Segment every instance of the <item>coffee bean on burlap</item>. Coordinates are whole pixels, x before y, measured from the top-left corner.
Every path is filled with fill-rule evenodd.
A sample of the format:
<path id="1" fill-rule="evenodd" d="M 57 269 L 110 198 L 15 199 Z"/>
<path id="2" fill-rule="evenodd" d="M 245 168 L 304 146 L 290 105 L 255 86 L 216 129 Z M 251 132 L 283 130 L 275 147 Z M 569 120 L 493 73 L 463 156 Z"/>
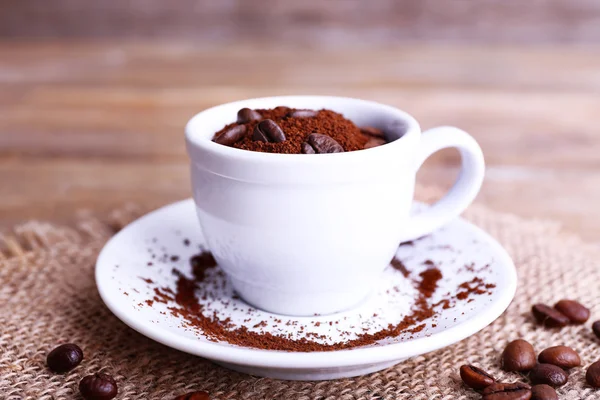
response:
<path id="1" fill-rule="evenodd" d="M 600 388 L 600 361 L 598 361 L 592 364 L 591 364 L 586 373 L 586 380 L 589 385 L 595 388 Z"/>
<path id="2" fill-rule="evenodd" d="M 538 359 L 539 362 L 542 363 L 552 364 L 562 368 L 569 369 L 581 365 L 581 360 L 577 352 L 571 348 L 566 346 L 554 346 L 544 350 L 539 354 Z"/>
<path id="3" fill-rule="evenodd" d="M 266 119 L 258 123 L 255 128 L 253 134 L 253 140 L 266 142 L 273 143 L 278 143 L 287 140 L 284 133 L 277 123 L 270 119 Z"/>
<path id="4" fill-rule="evenodd" d="M 114 398 L 117 394 L 118 390 L 116 382 L 110 375 L 102 373 L 95 373 L 97 374 L 85 376 L 80 382 L 79 387 L 80 392 L 84 399 L 89 400 L 109 400 Z"/>
<path id="5" fill-rule="evenodd" d="M 535 384 L 545 384 L 549 385 L 553 387 L 558 387 L 563 385 L 567 383 L 568 379 L 568 374 L 561 368 L 557 366 L 550 364 L 537 364 L 531 371 L 529 376 L 532 383 Z"/>
<path id="6" fill-rule="evenodd" d="M 563 314 L 557 310 L 546 305 L 542 304 L 535 304 L 532 308 L 532 312 L 534 316 L 538 323 L 542 324 L 547 327 L 564 327 L 569 323 L 569 319 Z"/>
<path id="7" fill-rule="evenodd" d="M 302 153 L 307 154 L 316 154 L 335 153 L 344 152 L 343 147 L 336 141 L 332 138 L 326 135 L 315 133 L 309 135 L 306 141 L 302 145 Z"/>
<path id="8" fill-rule="evenodd" d="M 519 339 L 509 343 L 503 351 L 501 361 L 501 367 L 506 371 L 527 371 L 532 369 L 536 364 L 536 358 L 533 346 L 529 342 Z"/>
<path id="9" fill-rule="evenodd" d="M 555 389 L 548 385 L 544 384 L 534 385 L 531 390 L 532 394 L 531 400 L 557 400 L 559 399 Z"/>
<path id="10" fill-rule="evenodd" d="M 460 367 L 460 374 L 461 378 L 466 385 L 476 390 L 480 390 L 485 388 L 495 383 L 495 378 L 486 372 L 479 368 L 472 365 L 464 365 Z"/>
<path id="11" fill-rule="evenodd" d="M 590 315 L 590 310 L 577 301 L 564 299 L 556 303 L 554 307 L 556 309 L 564 315 L 569 319 L 571 323 L 578 324 L 583 324 L 589 319 Z"/>
<path id="12" fill-rule="evenodd" d="M 249 108 L 243 108 L 238 111 L 237 116 L 237 122 L 238 124 L 242 124 L 247 123 L 254 120 L 259 120 L 262 118 L 261 114 L 256 111 Z"/>
<path id="13" fill-rule="evenodd" d="M 213 138 L 213 141 L 219 144 L 227 146 L 231 146 L 239 141 L 243 138 L 245 134 L 247 129 L 245 125 L 238 125 L 232 127 Z"/>
<path id="14" fill-rule="evenodd" d="M 61 373 L 67 372 L 73 369 L 80 364 L 83 358 L 83 352 L 80 347 L 75 344 L 63 344 L 52 350 L 47 356 L 47 367 L 54 372 Z"/>
<path id="15" fill-rule="evenodd" d="M 193 392 L 178 396 L 173 400 L 210 400 L 210 397 L 208 393 L 203 391 L 196 391 L 198 392 Z"/>
<path id="16" fill-rule="evenodd" d="M 485 388 L 482 393 L 482 400 L 531 400 L 531 388 L 529 385 L 518 382 L 513 384 L 505 383 L 496 383 Z"/>
<path id="17" fill-rule="evenodd" d="M 595 335 L 599 338 L 600 338 L 600 321 L 595 321 L 592 325 L 592 329 Z"/>

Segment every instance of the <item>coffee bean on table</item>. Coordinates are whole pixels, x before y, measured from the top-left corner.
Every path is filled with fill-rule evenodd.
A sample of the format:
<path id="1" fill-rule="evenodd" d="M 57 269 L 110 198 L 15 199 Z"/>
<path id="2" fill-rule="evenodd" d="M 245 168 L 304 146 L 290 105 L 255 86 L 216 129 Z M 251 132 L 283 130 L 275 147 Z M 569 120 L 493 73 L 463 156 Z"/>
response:
<path id="1" fill-rule="evenodd" d="M 583 324 L 589 319 L 590 315 L 590 310 L 577 301 L 564 299 L 556 303 L 554 307 L 556 309 L 564 315 L 569 319 L 571 323 L 576 324 Z"/>
<path id="2" fill-rule="evenodd" d="M 318 115 L 318 111 L 305 109 L 298 109 L 300 110 L 290 111 L 287 115 L 288 117 L 303 118 L 309 118 L 314 117 Z"/>
<path id="3" fill-rule="evenodd" d="M 482 393 L 482 400 L 530 400 L 532 395 L 530 385 L 518 382 L 513 384 L 505 383 L 496 383 L 485 388 Z"/>
<path id="4" fill-rule="evenodd" d="M 344 152 L 343 147 L 336 141 L 332 138 L 326 135 L 315 133 L 309 135 L 306 141 L 302 145 L 302 153 L 307 154 L 314 154 L 337 153 Z"/>
<path id="5" fill-rule="evenodd" d="M 536 364 L 536 358 L 533 346 L 529 342 L 519 339 L 509 343 L 503 351 L 501 361 L 501 367 L 506 371 L 527 371 L 532 369 Z"/>
<path id="6" fill-rule="evenodd" d="M 262 119 L 262 118 L 261 114 L 256 111 L 249 108 L 243 108 L 238 111 L 237 116 L 237 122 L 238 124 L 242 124 L 247 123 L 254 120 L 258 120 Z"/>
<path id="7" fill-rule="evenodd" d="M 274 143 L 278 143 L 287 140 L 284 133 L 277 123 L 269 119 L 265 119 L 257 124 L 254 130 L 253 135 L 253 140 Z"/>
<path id="8" fill-rule="evenodd" d="M 117 394 L 118 390 L 116 382 L 110 375 L 102 373 L 95 373 L 97 374 L 85 376 L 80 382 L 79 389 L 84 399 L 89 400 L 109 400 L 114 398 Z"/>
<path id="9" fill-rule="evenodd" d="M 204 391 L 196 391 L 198 392 L 193 392 L 178 396 L 173 400 L 210 400 L 210 397 L 208 393 Z"/>
<path id="10" fill-rule="evenodd" d="M 548 385 L 544 384 L 534 385 L 531 390 L 532 394 L 531 400 L 557 400 L 559 399 L 555 389 Z"/>
<path id="11" fill-rule="evenodd" d="M 595 321 L 592 325 L 592 329 L 595 335 L 599 338 L 600 338 L 600 321 Z"/>
<path id="12" fill-rule="evenodd" d="M 52 350 L 47 356 L 47 365 L 52 372 L 62 373 L 70 371 L 80 364 L 83 358 L 83 353 L 80 347 L 74 344 L 63 344 Z"/>
<path id="13" fill-rule="evenodd" d="M 598 361 L 590 365 L 586 373 L 586 380 L 589 385 L 595 388 L 600 388 L 600 361 Z"/>
<path id="14" fill-rule="evenodd" d="M 376 137 L 385 140 L 385 135 L 383 131 L 377 128 L 371 127 L 361 127 L 360 130 L 363 134 L 370 136 Z"/>
<path id="15" fill-rule="evenodd" d="M 537 364 L 531 371 L 529 376 L 532 383 L 535 384 L 546 384 L 554 387 L 558 387 L 563 385 L 567 383 L 568 379 L 568 374 L 561 368 L 557 366 L 550 364 Z"/>
<path id="16" fill-rule="evenodd" d="M 495 378 L 486 372 L 479 368 L 472 365 L 462 365 L 460 368 L 460 374 L 461 378 L 466 385 L 476 390 L 480 390 L 485 388 L 495 383 Z"/>
<path id="17" fill-rule="evenodd" d="M 232 127 L 215 137 L 213 141 L 219 144 L 227 146 L 231 146 L 239 141 L 243 138 L 245 134 L 247 129 L 245 125 L 238 125 Z"/>
<path id="18" fill-rule="evenodd" d="M 542 324 L 547 327 L 564 327 L 569 323 L 569 319 L 563 314 L 557 310 L 546 305 L 542 304 L 535 304 L 532 308 L 532 312 L 534 316 L 538 323 Z"/>
<path id="19" fill-rule="evenodd" d="M 577 352 L 571 348 L 566 346 L 554 346 L 544 350 L 539 354 L 538 359 L 539 362 L 542 363 L 552 364 L 562 368 L 567 369 L 575 367 L 581 365 L 581 360 Z"/>

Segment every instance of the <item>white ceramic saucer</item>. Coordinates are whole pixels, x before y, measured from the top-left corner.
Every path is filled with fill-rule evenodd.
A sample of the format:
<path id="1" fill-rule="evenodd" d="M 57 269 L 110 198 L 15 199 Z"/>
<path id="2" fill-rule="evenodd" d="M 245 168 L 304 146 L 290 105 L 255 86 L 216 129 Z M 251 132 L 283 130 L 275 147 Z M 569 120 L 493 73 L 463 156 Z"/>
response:
<path id="1" fill-rule="evenodd" d="M 496 241 L 480 229 L 461 219 L 456 220 L 434 234 L 398 248 L 397 256 L 411 273 L 408 277 L 390 266 L 382 275 L 380 285 L 361 306 L 353 310 L 329 316 L 301 317 L 286 317 L 257 310 L 236 297 L 219 268 L 210 269 L 197 293 L 206 315 L 215 315 L 223 320 L 229 317 L 235 326 L 243 325 L 253 331 L 284 335 L 297 339 L 309 335 L 312 340 L 330 344 L 354 338 L 359 334 L 378 331 L 389 324 L 397 324 L 413 307 L 418 293 L 414 282 L 419 279 L 419 273 L 435 264 L 444 275 L 430 300 L 431 305 L 450 297 L 452 308 L 436 307 L 434 316 L 424 321 L 424 330 L 385 339 L 373 345 L 333 351 L 299 352 L 263 350 L 210 340 L 199 330 L 188 326 L 184 320 L 171 314 L 167 304 L 156 302 L 149 306 L 146 301 L 152 299 L 155 287 L 175 289 L 174 268 L 190 276 L 189 259 L 203 248 L 203 238 L 196 216 L 194 202 L 190 199 L 166 206 L 143 217 L 127 226 L 108 242 L 97 260 L 96 281 L 101 297 L 112 312 L 125 323 L 142 334 L 168 346 L 209 359 L 228 368 L 255 375 L 284 379 L 303 380 L 320 380 L 356 376 L 384 369 L 406 359 L 453 344 L 477 332 L 492 322 L 507 308 L 516 290 L 516 271 L 510 257 Z M 483 294 L 455 297 L 467 281 L 473 286 L 473 278 L 479 278 Z"/>

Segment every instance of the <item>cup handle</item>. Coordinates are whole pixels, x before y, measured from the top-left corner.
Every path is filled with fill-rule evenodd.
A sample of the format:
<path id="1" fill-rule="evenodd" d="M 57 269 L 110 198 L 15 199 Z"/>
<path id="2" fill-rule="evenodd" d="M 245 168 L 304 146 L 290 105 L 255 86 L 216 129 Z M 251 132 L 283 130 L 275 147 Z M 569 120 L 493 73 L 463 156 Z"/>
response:
<path id="1" fill-rule="evenodd" d="M 483 181 L 485 166 L 482 150 L 476 141 L 467 132 L 454 127 L 444 126 L 431 129 L 422 133 L 415 162 L 415 171 L 419 169 L 427 158 L 441 149 L 453 147 L 460 151 L 461 159 L 461 169 L 458 177 L 453 186 L 445 196 L 426 210 L 409 218 L 408 229 L 403 236 L 402 241 L 415 239 L 431 233 L 461 214 L 470 204 L 479 192 Z"/>

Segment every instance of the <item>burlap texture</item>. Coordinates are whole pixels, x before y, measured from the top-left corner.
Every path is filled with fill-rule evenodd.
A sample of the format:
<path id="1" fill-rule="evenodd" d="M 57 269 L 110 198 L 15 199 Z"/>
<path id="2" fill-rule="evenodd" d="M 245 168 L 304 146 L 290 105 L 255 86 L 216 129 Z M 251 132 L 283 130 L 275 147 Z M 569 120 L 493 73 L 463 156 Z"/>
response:
<path id="1" fill-rule="evenodd" d="M 556 224 L 522 219 L 473 205 L 466 214 L 467 218 L 493 235 L 506 247 L 517 265 L 520 280 L 516 297 L 507 312 L 483 331 L 453 346 L 404 362 L 386 370 L 358 378 L 319 382 L 280 381 L 249 376 L 227 370 L 201 358 L 185 354 L 156 343 L 133 331 L 111 314 L 101 301 L 95 286 L 93 273 L 96 255 L 114 231 L 140 213 L 129 209 L 116 214 L 108 225 L 88 216 L 74 229 L 35 222 L 25 224 L 0 240 L 5 246 L 0 258 L 0 399 L 79 399 L 77 385 L 82 376 L 98 371 L 104 371 L 116 377 L 120 387 L 119 399 L 172 399 L 178 394 L 193 390 L 207 390 L 213 399 L 372 399 L 476 399 L 480 396 L 464 388 L 458 375 L 460 364 L 471 363 L 481 366 L 502 380 L 512 381 L 525 379 L 516 374 L 502 372 L 499 367 L 499 355 L 508 341 L 524 337 L 538 350 L 553 345 L 563 344 L 575 348 L 581 355 L 584 365 L 571 371 L 568 385 L 558 390 L 561 399 L 600 399 L 600 393 L 587 386 L 584 381 L 586 366 L 600 358 L 600 341 L 592 334 L 589 323 L 557 330 L 542 329 L 533 323 L 529 310 L 533 302 L 553 303 L 562 297 L 578 299 L 592 308 L 592 320 L 600 318 L 598 249 L 562 232 Z M 64 342 L 78 343 L 84 350 L 85 360 L 77 369 L 65 375 L 55 375 L 45 368 L 45 355 L 56 345 Z"/>

